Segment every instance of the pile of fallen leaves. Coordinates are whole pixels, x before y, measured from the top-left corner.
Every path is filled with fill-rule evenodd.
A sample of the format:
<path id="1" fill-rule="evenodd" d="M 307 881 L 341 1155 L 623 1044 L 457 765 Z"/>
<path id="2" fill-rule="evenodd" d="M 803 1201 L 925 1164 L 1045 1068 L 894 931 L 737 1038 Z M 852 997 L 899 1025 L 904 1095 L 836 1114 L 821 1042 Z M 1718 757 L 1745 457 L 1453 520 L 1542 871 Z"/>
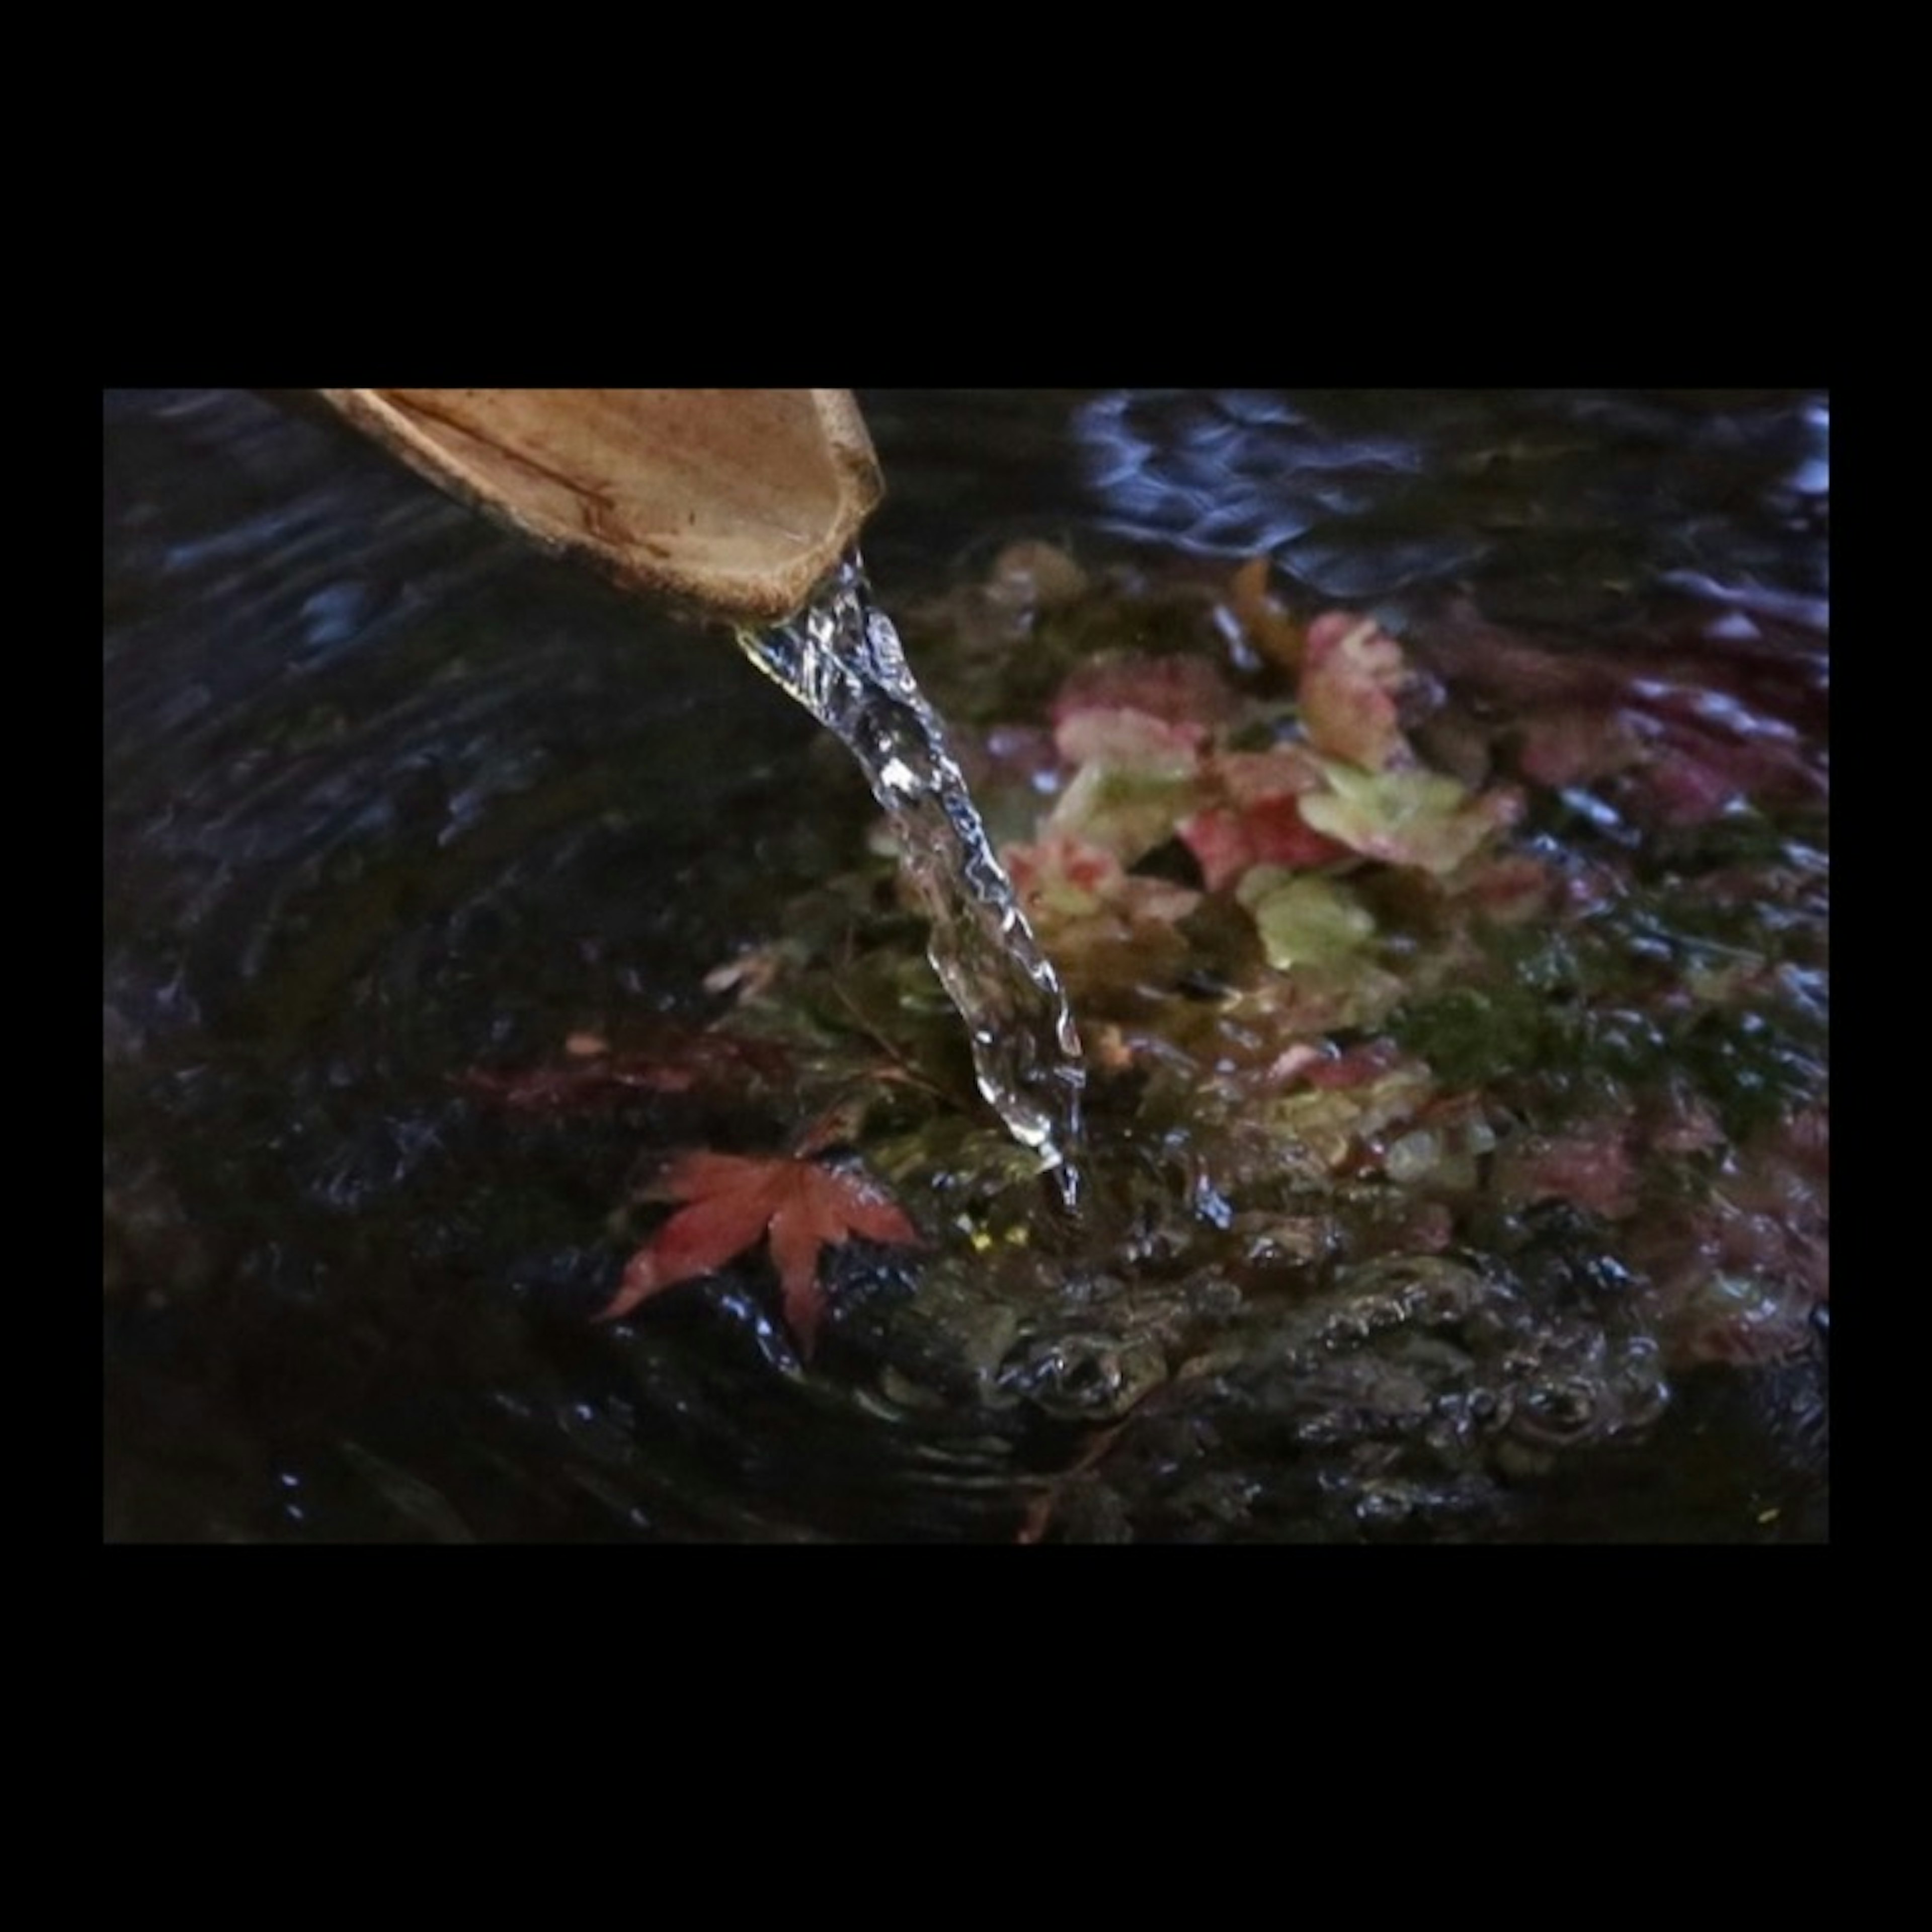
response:
<path id="1" fill-rule="evenodd" d="M 1060 554 L 1030 544 L 920 618 L 910 655 L 962 727 L 958 748 L 1037 934 L 1068 984 L 1090 1056 L 1096 1244 L 1082 1264 L 1130 1280 L 1157 1256 L 1163 1280 L 1228 1282 L 1247 1296 L 1294 1298 L 1376 1256 L 1540 1252 L 1558 1213 L 1577 1252 L 1594 1250 L 1676 1361 L 1775 1360 L 1800 1348 L 1827 1294 L 1825 777 L 1816 654 L 1700 632 L 1657 632 L 1604 651 L 1498 633 L 1455 611 L 1400 638 L 1366 612 L 1291 613 L 1256 564 L 1222 581 L 1090 577 Z M 784 1152 L 689 1151 L 652 1178 L 642 1199 L 676 1204 L 631 1256 L 607 1316 L 766 1247 L 802 1350 L 820 1328 L 824 1251 L 850 1238 L 909 1246 L 923 1224 L 933 1266 L 1024 1237 L 1027 1168 L 977 1101 L 951 1016 L 883 854 L 778 910 L 773 940 L 713 976 L 724 1010 L 678 1050 L 509 1078 L 517 1105 L 544 1106 L 565 1092 L 718 1086 L 756 1096 Z M 813 1121 L 830 1113 L 852 1151 L 833 1160 Z"/>
<path id="2" fill-rule="evenodd" d="M 1340 985 L 1365 958 L 1378 922 L 1358 883 L 1372 873 L 1413 873 L 1454 893 L 1482 880 L 1481 862 L 1522 812 L 1520 794 L 1509 785 L 1478 789 L 1425 765 L 1402 727 L 1405 705 L 1420 708 L 1430 696 L 1395 641 L 1371 618 L 1339 611 L 1323 615 L 1293 640 L 1273 632 L 1274 650 L 1294 665 L 1292 699 L 1274 679 L 1246 694 L 1208 660 L 1119 653 L 1083 664 L 1062 686 L 1052 710 L 1052 804 L 1032 838 L 1009 845 L 1004 856 L 1042 940 L 1078 994 L 1144 988 L 1195 964 L 1194 948 L 1174 944 L 1209 898 L 1231 902 L 1247 915 L 1268 969 Z"/>

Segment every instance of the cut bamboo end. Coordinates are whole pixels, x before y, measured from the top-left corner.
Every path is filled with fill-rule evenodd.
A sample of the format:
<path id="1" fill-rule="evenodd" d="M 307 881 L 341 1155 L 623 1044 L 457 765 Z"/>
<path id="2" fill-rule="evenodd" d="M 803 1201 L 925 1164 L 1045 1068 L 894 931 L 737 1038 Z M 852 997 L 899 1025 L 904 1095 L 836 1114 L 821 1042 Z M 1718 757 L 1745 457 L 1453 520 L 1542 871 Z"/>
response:
<path id="1" fill-rule="evenodd" d="M 838 390 L 326 390 L 320 392 L 343 416 L 435 482 L 554 552 L 588 560 L 626 587 L 732 624 L 775 624 L 794 613 L 854 542 L 884 489 L 869 437 L 850 392 Z"/>

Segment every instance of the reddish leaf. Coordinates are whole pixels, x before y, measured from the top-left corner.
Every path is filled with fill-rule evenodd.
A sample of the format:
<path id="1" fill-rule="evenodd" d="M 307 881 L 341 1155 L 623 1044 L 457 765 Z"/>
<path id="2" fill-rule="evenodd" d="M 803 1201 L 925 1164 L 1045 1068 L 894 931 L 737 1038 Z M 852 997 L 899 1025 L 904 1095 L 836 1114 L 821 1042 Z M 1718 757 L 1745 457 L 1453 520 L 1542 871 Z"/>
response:
<path id="1" fill-rule="evenodd" d="M 561 1111 L 614 1100 L 628 1090 L 680 1094 L 703 1086 L 734 1091 L 754 1083 L 781 1079 L 789 1069 L 789 1058 L 782 1048 L 770 1042 L 718 1033 L 666 1030 L 647 1050 L 615 1054 L 603 1049 L 585 1053 L 578 1043 L 595 1037 L 573 1034 L 566 1048 L 575 1057 L 571 1065 L 506 1071 L 473 1069 L 458 1077 L 461 1084 L 480 1095 L 516 1111 Z"/>
<path id="2" fill-rule="evenodd" d="M 712 1274 L 768 1235 L 771 1257 L 780 1276 L 784 1318 L 805 1357 L 812 1352 L 825 1299 L 817 1276 L 821 1249 L 856 1234 L 881 1243 L 917 1244 L 918 1231 L 876 1184 L 861 1174 L 788 1156 L 753 1158 L 698 1152 L 679 1158 L 650 1190 L 652 1196 L 686 1203 L 629 1261 L 616 1294 L 598 1318 L 616 1318 L 665 1288 Z"/>
<path id="3" fill-rule="evenodd" d="M 1636 1211 L 1639 1177 L 1628 1122 L 1612 1118 L 1589 1121 L 1562 1133 L 1534 1136 L 1502 1150 L 1496 1167 L 1496 1184 L 1499 1196 L 1511 1205 L 1527 1205 L 1548 1199 L 1567 1201 L 1610 1220 L 1626 1219 Z"/>
<path id="4" fill-rule="evenodd" d="M 1179 656 L 1150 657 L 1136 653 L 1124 653 L 1084 662 L 1070 674 L 1054 704 L 1055 730 L 1064 728 L 1070 718 L 1084 712 L 1129 710 L 1196 734 L 1233 717 L 1239 709 L 1238 696 L 1213 664 L 1202 659 Z"/>
<path id="5" fill-rule="evenodd" d="M 1278 745 L 1260 752 L 1220 752 L 1210 760 L 1208 776 L 1220 795 L 1235 807 L 1244 807 L 1323 790 L 1328 784 L 1324 761 L 1306 748 L 1298 745 Z"/>
<path id="6" fill-rule="evenodd" d="M 1174 926 L 1199 904 L 1199 893 L 1166 880 L 1127 874 L 1114 854 L 1075 837 L 1052 832 L 1036 845 L 1006 847 L 1002 855 L 1037 935 L 1076 996 L 1089 997 L 1159 982 L 1184 969 L 1188 949 Z"/>
<path id="7" fill-rule="evenodd" d="M 1178 834 L 1201 866 L 1205 885 L 1211 891 L 1234 883 L 1258 865 L 1299 868 L 1321 866 L 1350 856 L 1348 848 L 1309 826 L 1294 796 L 1267 798 L 1235 810 L 1213 808 L 1182 823 Z"/>
<path id="8" fill-rule="evenodd" d="M 1656 731 L 1653 754 L 1639 775 L 1664 822 L 1676 824 L 1705 824 L 1742 799 L 1760 803 L 1822 795 L 1824 773 L 1792 744 L 1781 741 L 1778 728 L 1732 706 L 1715 726 L 1690 710 L 1698 694 L 1668 693 L 1660 698 L 1646 692 L 1647 720 Z"/>
<path id="9" fill-rule="evenodd" d="M 1154 777 L 1184 778 L 1192 774 L 1205 729 L 1197 724 L 1172 722 L 1130 707 L 1086 709 L 1068 713 L 1056 728 L 1055 744 L 1060 757 L 1072 766 L 1100 763 Z"/>
<path id="10" fill-rule="evenodd" d="M 1410 676 L 1401 648 L 1372 620 L 1350 613 L 1330 612 L 1317 619 L 1308 631 L 1298 693 L 1309 740 L 1318 751 L 1374 772 L 1414 761 L 1401 728 L 1396 698 Z"/>
<path id="11" fill-rule="evenodd" d="M 1640 725 L 1622 707 L 1563 705 L 1533 715 L 1526 722 L 1518 764 L 1524 776 L 1539 784 L 1556 789 L 1592 782 L 1642 761 L 1646 754 Z"/>
<path id="12" fill-rule="evenodd" d="M 1375 1040 L 1342 1051 L 1333 1058 L 1320 1059 L 1305 1068 L 1305 1078 L 1310 1086 L 1325 1091 L 1357 1088 L 1380 1079 L 1392 1070 L 1400 1058 L 1400 1051 L 1391 1040 Z"/>
<path id="13" fill-rule="evenodd" d="M 1126 875 L 1118 859 L 1104 848 L 1064 833 L 1050 832 L 1037 844 L 1009 845 L 1000 855 L 1016 888 L 1030 914 L 1084 916 L 1096 911 L 1116 891 Z"/>
<path id="14" fill-rule="evenodd" d="M 1324 789 L 1328 782 L 1322 762 L 1301 746 L 1282 746 L 1263 752 L 1220 752 L 1208 760 L 1205 771 L 1210 802 L 1178 826 L 1178 834 L 1202 868 L 1204 884 L 1213 891 L 1234 884 L 1252 868 L 1262 864 L 1291 868 L 1324 866 L 1351 856 L 1347 848 L 1317 832 L 1304 820 L 1297 800 Z"/>
<path id="15" fill-rule="evenodd" d="M 1593 651 L 1546 650 L 1491 628 L 1466 608 L 1451 613 L 1428 633 L 1428 659 L 1463 691 L 1483 695 L 1514 722 L 1519 770 L 1534 782 L 1558 788 L 1615 778 L 1614 802 L 1648 822 L 1703 824 L 1744 800 L 1760 805 L 1825 796 L 1828 773 L 1822 757 L 1827 686 L 1822 657 L 1803 650 L 1774 650 L 1761 644 L 1730 648 L 1708 634 L 1685 638 L 1670 626 L 1624 639 L 1614 658 Z M 1684 681 L 1688 664 L 1696 665 L 1697 683 Z"/>

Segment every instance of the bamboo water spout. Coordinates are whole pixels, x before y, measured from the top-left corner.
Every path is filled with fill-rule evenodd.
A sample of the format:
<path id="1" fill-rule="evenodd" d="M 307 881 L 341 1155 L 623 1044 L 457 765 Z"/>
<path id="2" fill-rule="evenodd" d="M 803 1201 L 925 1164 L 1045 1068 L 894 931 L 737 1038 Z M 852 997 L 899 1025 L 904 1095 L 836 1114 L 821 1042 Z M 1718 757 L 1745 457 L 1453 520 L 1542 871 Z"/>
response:
<path id="1" fill-rule="evenodd" d="M 774 625 L 795 613 L 852 544 L 884 489 L 869 437 L 850 392 L 838 390 L 326 389 L 320 392 L 343 416 L 439 484 L 554 552 L 584 558 L 622 586 L 706 617 L 741 626 Z"/>
<path id="2" fill-rule="evenodd" d="M 750 658 L 838 736 L 858 759 L 898 842 L 906 882 L 933 923 L 929 956 L 968 1028 L 978 1088 L 1017 1140 L 1037 1152 L 1067 1212 L 1078 1203 L 1083 1069 L 1074 1021 L 1052 964 L 1040 947 L 979 817 L 940 719 L 920 692 L 889 620 L 874 604 L 856 556 L 856 537 L 884 490 L 868 437 L 849 393 L 838 391 L 599 391 L 356 390 L 321 392 L 345 416 L 436 482 L 553 550 L 584 556 L 626 586 L 732 626 Z"/>

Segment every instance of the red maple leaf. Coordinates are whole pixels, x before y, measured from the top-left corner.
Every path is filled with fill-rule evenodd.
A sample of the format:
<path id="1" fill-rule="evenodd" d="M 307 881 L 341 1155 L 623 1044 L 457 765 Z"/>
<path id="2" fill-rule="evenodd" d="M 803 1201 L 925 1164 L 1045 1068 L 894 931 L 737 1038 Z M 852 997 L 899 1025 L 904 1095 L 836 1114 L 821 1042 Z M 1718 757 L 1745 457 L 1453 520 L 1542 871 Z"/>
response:
<path id="1" fill-rule="evenodd" d="M 766 1237 L 781 1281 L 784 1317 L 803 1356 L 811 1355 L 826 1298 L 818 1280 L 820 1250 L 854 1234 L 882 1243 L 917 1244 L 920 1238 L 910 1221 L 875 1183 L 860 1174 L 792 1156 L 747 1157 L 697 1151 L 678 1158 L 650 1191 L 652 1197 L 685 1204 L 628 1262 L 616 1294 L 598 1318 L 616 1318 L 666 1288 L 712 1273 Z"/>
<path id="2" fill-rule="evenodd" d="M 1256 866 L 1270 865 L 1296 869 L 1319 867 L 1352 856 L 1348 848 L 1307 825 L 1295 796 L 1282 795 L 1230 807 L 1211 807 L 1182 822 L 1178 834 L 1202 867 L 1204 884 L 1210 892 L 1232 884 Z"/>

